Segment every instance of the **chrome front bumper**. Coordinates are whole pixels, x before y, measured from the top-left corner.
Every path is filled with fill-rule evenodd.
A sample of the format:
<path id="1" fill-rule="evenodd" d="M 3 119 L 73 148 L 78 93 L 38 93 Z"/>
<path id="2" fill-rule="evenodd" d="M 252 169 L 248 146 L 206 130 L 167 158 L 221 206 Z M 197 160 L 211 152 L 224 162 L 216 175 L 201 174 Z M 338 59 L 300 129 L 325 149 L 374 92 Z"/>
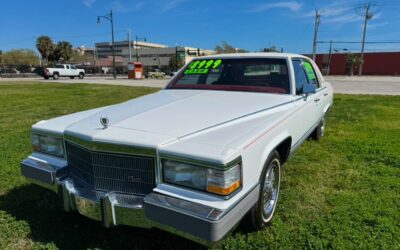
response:
<path id="1" fill-rule="evenodd" d="M 154 192 L 151 193 L 144 197 L 110 192 L 103 192 L 92 190 L 89 188 L 73 182 L 68 176 L 67 166 L 57 167 L 41 162 L 31 158 L 27 158 L 21 164 L 21 171 L 23 175 L 34 183 L 54 191 L 62 198 L 63 206 L 65 211 L 75 211 L 87 217 L 101 222 L 106 227 L 121 225 L 125 225 L 144 228 L 151 228 L 155 227 L 206 245 L 221 240 L 241 219 L 253 206 L 257 202 L 259 191 L 258 185 L 236 205 L 229 209 L 225 210 L 221 210 Z"/>

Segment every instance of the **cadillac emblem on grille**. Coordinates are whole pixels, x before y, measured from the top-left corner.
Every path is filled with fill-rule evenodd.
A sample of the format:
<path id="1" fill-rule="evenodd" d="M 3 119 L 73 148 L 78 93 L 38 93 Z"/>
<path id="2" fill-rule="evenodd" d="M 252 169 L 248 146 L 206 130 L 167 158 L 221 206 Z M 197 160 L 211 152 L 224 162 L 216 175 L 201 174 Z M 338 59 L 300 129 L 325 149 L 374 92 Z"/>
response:
<path id="1" fill-rule="evenodd" d="M 103 126 L 103 129 L 106 129 L 108 127 L 109 121 L 107 117 L 100 117 L 100 122 Z"/>

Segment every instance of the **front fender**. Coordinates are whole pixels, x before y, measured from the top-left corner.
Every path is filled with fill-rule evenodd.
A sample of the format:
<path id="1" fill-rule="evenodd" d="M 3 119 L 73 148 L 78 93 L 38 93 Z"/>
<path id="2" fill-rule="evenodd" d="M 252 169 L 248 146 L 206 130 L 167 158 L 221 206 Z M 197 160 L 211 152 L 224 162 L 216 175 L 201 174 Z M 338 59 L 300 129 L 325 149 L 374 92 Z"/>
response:
<path id="1" fill-rule="evenodd" d="M 291 137 L 288 131 L 284 130 L 286 131 L 283 131 L 279 134 L 273 137 L 267 144 L 264 148 L 258 165 L 259 167 L 259 173 L 261 173 L 262 169 L 263 168 L 268 157 L 271 152 L 285 140 L 290 137 Z"/>

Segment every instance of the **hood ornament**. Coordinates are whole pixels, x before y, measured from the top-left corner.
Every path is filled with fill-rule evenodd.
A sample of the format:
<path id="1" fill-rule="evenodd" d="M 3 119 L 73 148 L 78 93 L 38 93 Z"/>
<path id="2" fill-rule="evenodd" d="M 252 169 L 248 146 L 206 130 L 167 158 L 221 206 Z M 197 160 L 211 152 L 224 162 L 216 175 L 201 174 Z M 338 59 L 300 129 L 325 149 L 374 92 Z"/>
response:
<path id="1" fill-rule="evenodd" d="M 107 128 L 109 123 L 109 119 L 106 117 L 100 117 L 100 122 L 103 126 L 103 129 L 106 129 Z"/>

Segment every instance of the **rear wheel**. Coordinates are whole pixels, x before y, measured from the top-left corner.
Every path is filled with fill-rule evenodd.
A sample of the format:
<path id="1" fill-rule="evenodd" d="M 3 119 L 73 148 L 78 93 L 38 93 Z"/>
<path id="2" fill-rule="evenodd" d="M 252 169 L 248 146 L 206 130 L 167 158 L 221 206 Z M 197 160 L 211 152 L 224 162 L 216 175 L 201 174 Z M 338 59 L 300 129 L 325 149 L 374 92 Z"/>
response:
<path id="1" fill-rule="evenodd" d="M 318 125 L 313 132 L 311 136 L 313 140 L 319 140 L 324 136 L 325 130 L 325 118 L 323 117 Z"/>
<path id="2" fill-rule="evenodd" d="M 54 73 L 53 76 L 53 78 L 54 80 L 58 80 L 59 78 L 59 74 L 58 73 Z"/>
<path id="3" fill-rule="evenodd" d="M 83 79 L 84 78 L 84 74 L 83 73 L 79 73 L 79 79 Z"/>
<path id="4" fill-rule="evenodd" d="M 71 76 L 70 79 L 74 79 L 76 77 Z"/>
<path id="5" fill-rule="evenodd" d="M 251 225 L 254 229 L 258 230 L 263 228 L 272 220 L 275 210 L 278 199 L 280 186 L 280 165 L 281 167 L 280 158 L 278 153 L 275 149 L 270 155 L 267 160 L 261 175 L 260 184 L 260 191 L 258 201 L 252 209 L 250 213 L 251 221 Z"/>
<path id="6" fill-rule="evenodd" d="M 44 79 L 48 80 L 49 78 L 49 76 L 44 76 Z"/>

